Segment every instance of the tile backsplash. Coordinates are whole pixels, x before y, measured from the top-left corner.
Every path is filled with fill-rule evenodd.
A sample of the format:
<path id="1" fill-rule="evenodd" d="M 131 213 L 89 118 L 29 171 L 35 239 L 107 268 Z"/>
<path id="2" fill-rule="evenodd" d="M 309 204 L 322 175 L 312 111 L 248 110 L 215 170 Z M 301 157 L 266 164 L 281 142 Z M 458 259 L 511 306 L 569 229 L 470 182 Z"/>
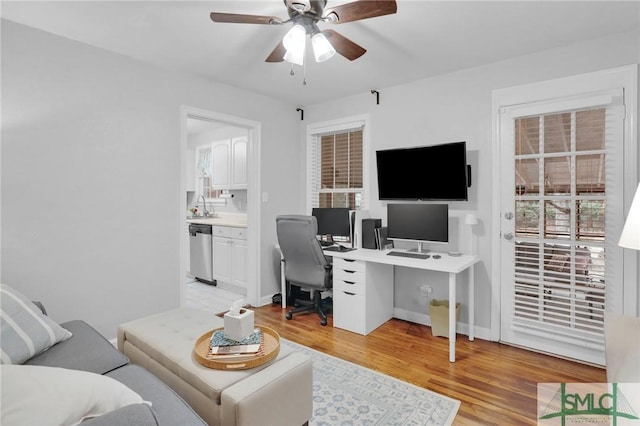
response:
<path id="1" fill-rule="evenodd" d="M 231 190 L 230 193 L 234 197 L 224 199 L 224 203 L 220 202 L 210 203 L 212 202 L 207 201 L 207 209 L 212 212 L 223 213 L 247 213 L 247 190 Z M 187 191 L 187 210 L 197 205 L 201 210 L 202 198 L 199 201 L 195 191 Z"/>

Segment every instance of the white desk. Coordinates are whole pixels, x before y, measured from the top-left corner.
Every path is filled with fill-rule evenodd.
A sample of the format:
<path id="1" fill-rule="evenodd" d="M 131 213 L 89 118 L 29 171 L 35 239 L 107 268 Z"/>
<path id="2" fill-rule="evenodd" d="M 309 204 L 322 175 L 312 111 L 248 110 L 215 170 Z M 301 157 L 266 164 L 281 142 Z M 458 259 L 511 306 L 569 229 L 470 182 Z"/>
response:
<path id="1" fill-rule="evenodd" d="M 456 322 L 455 308 L 456 304 L 456 280 L 457 274 L 469 268 L 470 270 L 468 307 L 469 305 L 469 340 L 474 341 L 474 265 L 479 260 L 477 256 L 464 255 L 455 257 L 444 253 L 431 252 L 430 255 L 440 254 L 442 258 L 436 259 L 432 257 L 425 259 L 420 259 L 386 255 L 389 250 L 359 249 L 347 252 L 324 251 L 327 256 L 355 261 L 362 261 L 368 263 L 382 264 L 449 273 L 449 362 L 455 362 Z M 286 308 L 286 281 L 284 277 L 284 266 L 281 270 L 282 307 Z M 336 320 L 335 314 L 341 310 L 334 307 L 334 324 Z M 393 297 L 388 302 L 393 306 Z M 391 319 L 391 314 L 386 320 Z M 394 307 L 391 306 L 391 313 Z"/>

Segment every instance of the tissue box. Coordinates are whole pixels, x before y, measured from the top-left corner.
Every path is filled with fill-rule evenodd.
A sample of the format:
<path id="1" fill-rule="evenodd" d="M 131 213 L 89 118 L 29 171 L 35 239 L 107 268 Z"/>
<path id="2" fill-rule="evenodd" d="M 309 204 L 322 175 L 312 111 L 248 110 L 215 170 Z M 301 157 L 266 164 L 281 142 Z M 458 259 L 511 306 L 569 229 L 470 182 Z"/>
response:
<path id="1" fill-rule="evenodd" d="M 241 309 L 239 314 L 234 315 L 229 312 L 224 314 L 224 332 L 226 337 L 236 341 L 240 341 L 250 336 L 254 329 L 254 311 L 246 309 Z"/>

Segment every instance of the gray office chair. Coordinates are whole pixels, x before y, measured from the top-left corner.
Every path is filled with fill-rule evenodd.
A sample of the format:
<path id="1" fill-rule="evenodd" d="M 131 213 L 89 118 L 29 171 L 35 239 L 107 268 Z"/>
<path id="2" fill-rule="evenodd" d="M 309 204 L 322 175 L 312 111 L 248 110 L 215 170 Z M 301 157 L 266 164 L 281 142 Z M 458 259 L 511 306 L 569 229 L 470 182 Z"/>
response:
<path id="1" fill-rule="evenodd" d="M 284 260 L 285 278 L 288 283 L 312 291 L 313 295 L 312 303 L 298 302 L 298 306 L 288 312 L 286 318 L 291 319 L 294 313 L 306 311 L 315 311 L 321 318 L 321 325 L 327 325 L 327 317 L 322 305 L 321 292 L 332 288 L 332 265 L 325 256 L 319 242 L 316 237 L 317 231 L 317 222 L 315 217 L 298 215 L 280 215 L 276 219 L 278 241 Z"/>

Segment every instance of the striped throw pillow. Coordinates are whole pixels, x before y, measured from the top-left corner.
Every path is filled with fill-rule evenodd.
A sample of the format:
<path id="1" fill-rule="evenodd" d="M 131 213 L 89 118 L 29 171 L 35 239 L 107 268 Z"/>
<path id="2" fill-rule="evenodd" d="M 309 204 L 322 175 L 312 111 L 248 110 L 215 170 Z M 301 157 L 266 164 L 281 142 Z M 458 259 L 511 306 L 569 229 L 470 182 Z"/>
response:
<path id="1" fill-rule="evenodd" d="M 8 285 L 0 284 L 0 338 L 0 363 L 5 364 L 21 364 L 36 355 L 45 351 L 55 344 L 71 337 L 71 332 L 63 328 L 42 313 L 28 298 Z"/>

